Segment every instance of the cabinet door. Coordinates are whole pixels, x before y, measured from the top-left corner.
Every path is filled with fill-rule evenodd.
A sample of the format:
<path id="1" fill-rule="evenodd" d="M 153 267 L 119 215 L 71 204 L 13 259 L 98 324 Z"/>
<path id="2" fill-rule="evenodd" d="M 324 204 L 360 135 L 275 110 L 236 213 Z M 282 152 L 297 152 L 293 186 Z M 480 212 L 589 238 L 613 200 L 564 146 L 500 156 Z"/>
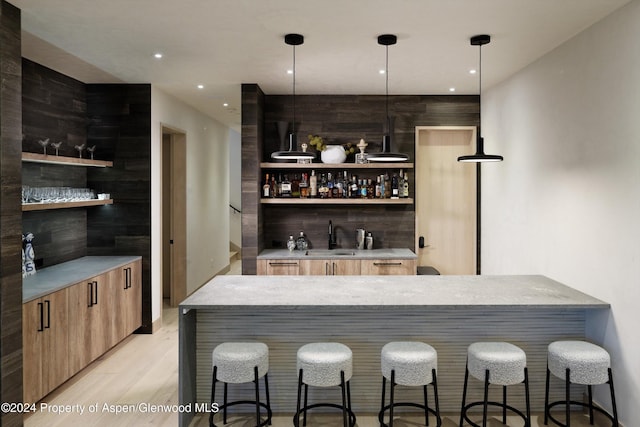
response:
<path id="1" fill-rule="evenodd" d="M 126 265 L 119 269 L 120 273 L 118 277 L 119 283 L 115 284 L 117 289 L 118 300 L 121 301 L 122 310 L 119 316 L 121 320 L 118 322 L 120 339 L 118 341 L 123 339 L 140 327 L 142 322 L 142 306 L 141 271 L 141 262 L 137 261 Z"/>
<path id="2" fill-rule="evenodd" d="M 312 260 L 300 260 L 300 275 L 359 275 L 361 270 L 360 260 L 337 259 L 319 260 L 316 259 Z"/>
<path id="3" fill-rule="evenodd" d="M 23 394 L 24 402 L 34 403 L 43 396 L 42 373 L 42 353 L 44 329 L 44 322 L 43 318 L 44 304 L 41 298 L 23 304 L 22 318 L 23 322 Z"/>
<path id="4" fill-rule="evenodd" d="M 279 260 L 257 260 L 257 271 L 258 275 L 299 275 L 299 266 L 300 262 L 297 260 Z"/>
<path id="5" fill-rule="evenodd" d="M 64 289 L 33 301 L 23 304 L 23 397 L 25 402 L 36 402 L 65 381 L 70 377 L 68 347 L 68 291 Z"/>
<path id="6" fill-rule="evenodd" d="M 86 366 L 92 361 L 91 354 L 91 340 L 92 336 L 91 325 L 91 315 L 92 289 L 92 281 L 81 282 L 68 288 L 69 294 L 69 354 L 70 372 L 72 376 Z"/>
<path id="7" fill-rule="evenodd" d="M 387 259 L 385 260 L 362 260 L 361 265 L 361 274 L 366 275 L 416 275 L 416 264 L 415 260 L 397 259 Z"/>

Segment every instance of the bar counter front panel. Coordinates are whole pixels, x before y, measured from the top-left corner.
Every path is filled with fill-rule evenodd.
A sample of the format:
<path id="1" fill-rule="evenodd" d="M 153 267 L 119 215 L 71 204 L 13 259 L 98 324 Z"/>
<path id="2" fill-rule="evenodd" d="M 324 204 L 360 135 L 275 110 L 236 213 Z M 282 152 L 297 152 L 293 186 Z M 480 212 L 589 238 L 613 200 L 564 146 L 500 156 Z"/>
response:
<path id="1" fill-rule="evenodd" d="M 262 341 L 270 347 L 269 384 L 273 413 L 294 413 L 297 389 L 296 354 L 298 347 L 310 342 L 335 341 L 348 345 L 353 350 L 353 373 L 351 391 L 355 413 L 375 413 L 379 410 L 381 389 L 380 350 L 389 341 L 418 340 L 431 344 L 438 351 L 438 387 L 441 411 L 459 412 L 468 344 L 477 341 L 509 341 L 521 347 L 527 353 L 532 409 L 538 411 L 543 408 L 547 345 L 552 341 L 562 339 L 583 339 L 585 334 L 585 317 L 589 310 L 609 309 L 609 304 L 542 276 L 308 276 L 304 277 L 278 276 L 220 276 L 209 282 L 180 305 L 180 400 L 181 404 L 209 402 L 211 389 L 211 353 L 215 346 L 224 341 Z M 339 399 L 339 387 L 324 389 L 310 388 L 311 399 Z M 252 395 L 253 384 L 229 387 L 230 401 Z M 423 399 L 421 388 L 401 388 L 398 392 L 398 399 L 419 401 Z M 509 403 L 518 406 L 524 403 L 523 386 L 514 386 L 509 389 Z M 470 398 L 482 397 L 482 382 L 470 380 Z M 561 396 L 564 388 L 560 381 L 553 383 L 552 396 Z M 181 426 L 187 426 L 193 414 L 185 413 L 181 415 Z M 493 386 L 491 397 L 501 399 L 501 388 Z"/>

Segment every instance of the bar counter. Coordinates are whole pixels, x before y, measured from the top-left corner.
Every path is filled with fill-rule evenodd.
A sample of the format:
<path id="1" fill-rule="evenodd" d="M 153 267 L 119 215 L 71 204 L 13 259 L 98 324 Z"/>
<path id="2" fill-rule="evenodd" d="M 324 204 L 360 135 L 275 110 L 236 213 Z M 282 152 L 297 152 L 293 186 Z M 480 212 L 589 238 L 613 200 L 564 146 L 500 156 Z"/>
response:
<path id="1" fill-rule="evenodd" d="M 467 346 L 476 341 L 509 341 L 521 347 L 527 354 L 533 410 L 540 410 L 543 404 L 547 344 L 556 339 L 584 339 L 586 317 L 591 310 L 608 310 L 609 304 L 543 276 L 218 276 L 180 303 L 179 395 L 181 404 L 209 402 L 211 382 L 211 352 L 217 344 L 227 341 L 263 341 L 270 349 L 269 383 L 273 413 L 293 413 L 295 409 L 297 377 L 295 366 L 297 349 L 303 344 L 318 341 L 339 341 L 353 349 L 353 373 L 351 387 L 354 413 L 377 413 L 381 391 L 380 350 L 388 341 L 419 340 L 429 343 L 438 351 L 438 383 L 441 411 L 459 411 Z M 314 390 L 313 399 L 336 399 L 338 388 Z M 525 400 L 521 387 L 512 387 L 509 400 L 512 405 Z M 422 400 L 421 388 L 402 390 L 403 399 Z M 470 382 L 470 398 L 481 395 L 481 382 Z M 231 401 L 236 391 L 250 394 L 252 385 L 229 388 Z M 193 414 L 182 413 L 180 426 L 188 426 Z M 562 393 L 563 386 L 559 383 L 552 387 L 552 393 Z"/>

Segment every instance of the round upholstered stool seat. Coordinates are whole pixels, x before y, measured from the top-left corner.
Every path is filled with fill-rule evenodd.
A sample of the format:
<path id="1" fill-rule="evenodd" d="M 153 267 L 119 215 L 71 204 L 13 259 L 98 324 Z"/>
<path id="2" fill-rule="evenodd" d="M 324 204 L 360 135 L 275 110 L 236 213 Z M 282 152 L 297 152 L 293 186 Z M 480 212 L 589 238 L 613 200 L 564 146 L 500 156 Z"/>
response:
<path id="1" fill-rule="evenodd" d="M 526 426 L 530 426 L 530 404 L 527 367 L 526 353 L 516 345 L 506 342 L 476 342 L 469 346 L 467 352 L 467 362 L 460 419 L 460 427 L 466 421 L 473 426 L 479 426 L 468 418 L 467 411 L 474 406 L 483 406 L 483 426 L 487 425 L 487 406 L 496 406 L 502 408 L 502 423 L 506 425 L 506 411 L 508 410 L 520 416 L 524 421 Z M 514 407 L 507 404 L 507 386 L 524 383 L 526 406 L 526 414 Z M 484 382 L 484 400 L 466 404 L 466 398 L 468 379 L 469 375 Z M 488 402 L 488 389 L 490 384 L 503 386 L 503 402 Z"/>
<path id="2" fill-rule="evenodd" d="M 254 381 L 254 367 L 258 367 L 258 377 L 261 378 L 267 373 L 269 365 L 269 353 L 267 345 L 257 342 L 227 342 L 219 345 L 214 349 L 212 355 L 213 365 L 217 367 L 217 380 L 227 383 L 244 383 Z"/>
<path id="3" fill-rule="evenodd" d="M 608 375 L 608 370 L 610 367 L 610 357 L 608 352 L 604 349 L 592 343 L 581 341 L 557 341 L 552 343 L 548 347 L 548 366 L 552 374 L 561 379 L 566 379 L 566 370 L 570 368 L 570 382 L 576 384 L 591 385 L 604 384 L 609 380 Z"/>
<path id="4" fill-rule="evenodd" d="M 431 346 L 422 342 L 415 342 L 399 341 L 387 343 L 382 349 L 381 354 L 381 367 L 383 376 L 388 379 L 391 379 L 392 370 L 395 371 L 395 383 L 399 385 L 410 386 L 419 386 L 430 384 L 433 380 L 432 370 L 437 368 L 437 351 Z"/>
<path id="5" fill-rule="evenodd" d="M 570 426 L 571 415 L 570 410 L 571 404 L 589 408 L 590 421 L 593 425 L 594 411 L 598 411 L 604 415 L 612 422 L 612 426 L 618 426 L 617 413 L 609 352 L 597 345 L 583 341 L 570 340 L 553 342 L 548 346 L 547 373 L 545 395 L 545 424 L 550 420 L 560 426 Z M 594 405 L 592 399 L 592 385 L 596 385 L 609 383 L 613 415 Z M 550 374 L 565 381 L 565 400 L 549 403 L 549 396 Z M 586 385 L 588 389 L 588 403 L 570 400 L 570 383 Z M 557 405 L 563 405 L 565 410 L 565 424 L 558 420 L 551 414 L 551 408 Z"/>
<path id="6" fill-rule="evenodd" d="M 352 352 L 350 348 L 343 344 L 334 342 L 320 342 L 303 345 L 297 352 L 297 369 L 299 373 L 301 369 L 305 372 L 303 382 L 308 385 L 323 387 L 337 386 L 341 384 L 341 372 L 343 372 L 345 381 L 350 380 L 352 375 Z"/>
<path id="7" fill-rule="evenodd" d="M 270 405 L 268 382 L 269 356 L 269 350 L 266 344 L 258 342 L 225 342 L 215 347 L 212 354 L 213 373 L 211 395 L 211 404 L 217 404 L 215 397 L 216 382 L 224 382 L 224 403 L 217 408 L 223 412 L 223 423 L 227 424 L 227 408 L 232 406 L 250 404 L 254 406 L 257 426 L 263 426 L 271 423 L 272 413 Z M 255 400 L 242 400 L 231 402 L 227 402 L 227 384 L 238 384 L 255 382 Z M 266 396 L 266 402 L 260 402 L 259 379 L 264 377 L 264 388 Z M 266 420 L 262 421 L 260 415 L 260 407 L 267 410 Z M 209 425 L 214 427 L 214 412 L 212 411 L 209 418 Z"/>
<path id="8" fill-rule="evenodd" d="M 328 407 L 340 409 L 343 415 L 343 427 L 354 427 L 357 419 L 351 409 L 350 382 L 352 375 L 352 363 L 353 357 L 351 349 L 344 344 L 333 342 L 317 342 L 304 345 L 298 349 L 297 356 L 298 385 L 297 408 L 293 418 L 294 426 L 298 427 L 300 414 L 304 416 L 302 425 L 306 426 L 308 410 L 319 407 Z M 308 404 L 308 386 L 325 387 L 340 386 L 342 395 L 342 404 L 322 403 Z M 302 391 L 304 387 L 304 403 L 302 406 Z"/>
<path id="9" fill-rule="evenodd" d="M 397 341 L 385 344 L 381 350 L 382 394 L 381 408 L 379 412 L 378 417 L 381 426 L 386 426 L 384 419 L 385 412 L 389 410 L 389 427 L 393 427 L 394 417 L 394 408 L 402 406 L 407 407 L 414 407 L 423 409 L 425 417 L 425 424 L 429 426 L 428 417 L 431 412 L 436 418 L 436 425 L 440 426 L 442 422 L 439 411 L 437 384 L 437 352 L 433 347 L 423 342 L 411 341 Z M 395 385 L 410 386 L 423 386 L 424 403 L 420 404 L 412 402 L 395 402 Z M 427 387 L 431 383 L 434 389 L 435 410 L 430 408 L 427 401 Z M 385 406 L 386 380 L 390 380 L 390 404 Z"/>
<path id="10" fill-rule="evenodd" d="M 468 368 L 471 375 L 477 379 L 484 381 L 487 369 L 489 372 L 489 383 L 500 385 L 512 385 L 524 382 L 524 369 L 526 366 L 526 355 L 524 351 L 518 347 L 508 342 L 478 342 L 471 344 L 468 348 Z"/>

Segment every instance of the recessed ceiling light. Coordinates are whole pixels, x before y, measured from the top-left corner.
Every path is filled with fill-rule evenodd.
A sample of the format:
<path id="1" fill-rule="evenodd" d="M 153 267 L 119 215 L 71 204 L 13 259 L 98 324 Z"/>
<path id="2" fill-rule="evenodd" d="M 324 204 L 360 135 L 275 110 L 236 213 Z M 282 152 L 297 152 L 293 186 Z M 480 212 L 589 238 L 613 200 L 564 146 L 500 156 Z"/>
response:
<path id="1" fill-rule="evenodd" d="M 161 59 L 163 56 L 163 54 L 158 52 L 159 53 L 155 53 L 154 56 L 157 59 Z"/>
<path id="2" fill-rule="evenodd" d="M 472 69 L 468 72 L 471 74 L 476 74 L 477 70 L 476 69 Z"/>
<path id="3" fill-rule="evenodd" d="M 456 88 L 455 90 L 455 87 L 450 87 L 449 90 L 451 92 L 455 92 Z"/>
<path id="4" fill-rule="evenodd" d="M 287 74 L 293 74 L 293 70 L 289 69 L 288 71 L 287 69 Z"/>
<path id="5" fill-rule="evenodd" d="M 203 89 L 204 87 L 204 85 L 200 84 L 198 85 L 197 86 L 198 89 Z"/>
<path id="6" fill-rule="evenodd" d="M 229 105 L 229 104 L 225 102 L 224 104 L 223 102 L 223 106 L 225 107 L 228 107 Z"/>
<path id="7" fill-rule="evenodd" d="M 379 74 L 385 74 L 385 70 L 384 69 L 380 69 L 382 70 L 379 70 Z"/>

